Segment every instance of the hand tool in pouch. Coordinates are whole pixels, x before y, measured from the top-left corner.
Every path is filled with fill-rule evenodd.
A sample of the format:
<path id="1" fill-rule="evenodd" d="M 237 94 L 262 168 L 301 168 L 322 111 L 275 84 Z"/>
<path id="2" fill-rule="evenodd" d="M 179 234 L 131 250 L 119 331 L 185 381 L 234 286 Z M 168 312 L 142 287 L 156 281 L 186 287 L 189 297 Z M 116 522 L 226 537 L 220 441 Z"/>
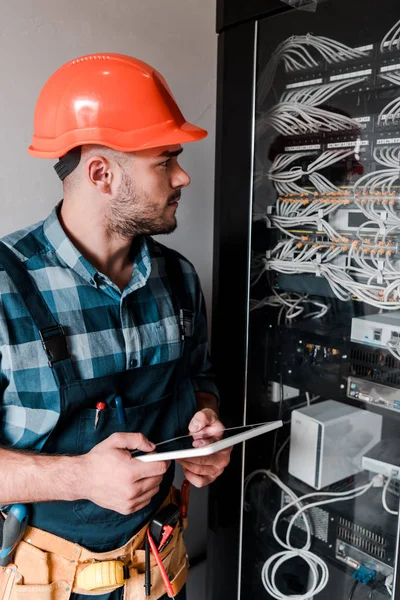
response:
<path id="1" fill-rule="evenodd" d="M 181 487 L 180 498 L 180 518 L 182 519 L 186 519 L 187 517 L 189 501 L 190 491 L 190 483 L 189 481 L 185 479 L 182 483 Z"/>
<path id="2" fill-rule="evenodd" d="M 6 566 L 12 562 L 15 549 L 22 537 L 28 523 L 29 511 L 28 505 L 22 504 L 14 504 L 7 515 L 3 525 L 3 540 L 0 555 L 0 566 Z"/>

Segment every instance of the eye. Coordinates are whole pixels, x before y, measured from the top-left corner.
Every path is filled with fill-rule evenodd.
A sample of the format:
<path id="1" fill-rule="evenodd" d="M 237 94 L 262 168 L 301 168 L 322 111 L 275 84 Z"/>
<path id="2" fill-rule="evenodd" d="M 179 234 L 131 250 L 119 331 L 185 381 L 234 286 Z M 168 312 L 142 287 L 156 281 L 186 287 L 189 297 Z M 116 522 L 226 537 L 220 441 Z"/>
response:
<path id="1" fill-rule="evenodd" d="M 159 163 L 159 166 L 168 167 L 171 162 L 171 158 L 170 158 L 165 161 L 161 163 Z"/>

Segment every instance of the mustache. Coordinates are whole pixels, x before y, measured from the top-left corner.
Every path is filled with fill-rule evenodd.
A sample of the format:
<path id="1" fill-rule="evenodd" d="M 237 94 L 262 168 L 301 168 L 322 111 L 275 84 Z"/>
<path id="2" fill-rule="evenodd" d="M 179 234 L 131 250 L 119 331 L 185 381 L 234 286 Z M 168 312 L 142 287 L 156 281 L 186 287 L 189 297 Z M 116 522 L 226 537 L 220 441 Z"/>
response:
<path id="1" fill-rule="evenodd" d="M 175 192 L 168 197 L 168 202 L 173 202 L 179 200 L 181 197 L 181 193 L 182 192 L 178 191 L 176 192 Z"/>

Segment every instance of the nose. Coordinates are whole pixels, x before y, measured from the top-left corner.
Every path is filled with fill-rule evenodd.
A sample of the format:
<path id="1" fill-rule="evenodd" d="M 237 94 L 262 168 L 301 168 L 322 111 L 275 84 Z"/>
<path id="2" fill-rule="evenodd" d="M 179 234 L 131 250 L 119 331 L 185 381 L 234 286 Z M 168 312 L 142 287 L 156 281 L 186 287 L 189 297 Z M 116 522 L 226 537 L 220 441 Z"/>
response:
<path id="1" fill-rule="evenodd" d="M 190 177 L 185 170 L 181 168 L 182 167 L 178 164 L 177 163 L 176 167 L 173 172 L 172 177 L 172 186 L 174 189 L 177 188 L 182 188 L 187 186 L 191 183 L 191 179 Z"/>

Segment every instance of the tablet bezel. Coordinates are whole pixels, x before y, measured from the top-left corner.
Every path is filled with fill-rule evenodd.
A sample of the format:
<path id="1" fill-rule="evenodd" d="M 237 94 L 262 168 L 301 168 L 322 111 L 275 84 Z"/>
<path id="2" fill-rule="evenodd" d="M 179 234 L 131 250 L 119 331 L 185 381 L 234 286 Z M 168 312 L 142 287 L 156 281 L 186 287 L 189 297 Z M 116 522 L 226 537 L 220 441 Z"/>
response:
<path id="1" fill-rule="evenodd" d="M 244 432 L 236 434 L 231 437 L 198 448 L 194 448 L 161 452 L 156 451 L 138 456 L 132 457 L 143 462 L 153 462 L 163 460 L 176 460 L 180 459 L 206 456 L 210 455 L 239 443 L 269 432 L 275 430 L 283 425 L 282 421 L 279 420 L 252 426 L 252 428 Z"/>

